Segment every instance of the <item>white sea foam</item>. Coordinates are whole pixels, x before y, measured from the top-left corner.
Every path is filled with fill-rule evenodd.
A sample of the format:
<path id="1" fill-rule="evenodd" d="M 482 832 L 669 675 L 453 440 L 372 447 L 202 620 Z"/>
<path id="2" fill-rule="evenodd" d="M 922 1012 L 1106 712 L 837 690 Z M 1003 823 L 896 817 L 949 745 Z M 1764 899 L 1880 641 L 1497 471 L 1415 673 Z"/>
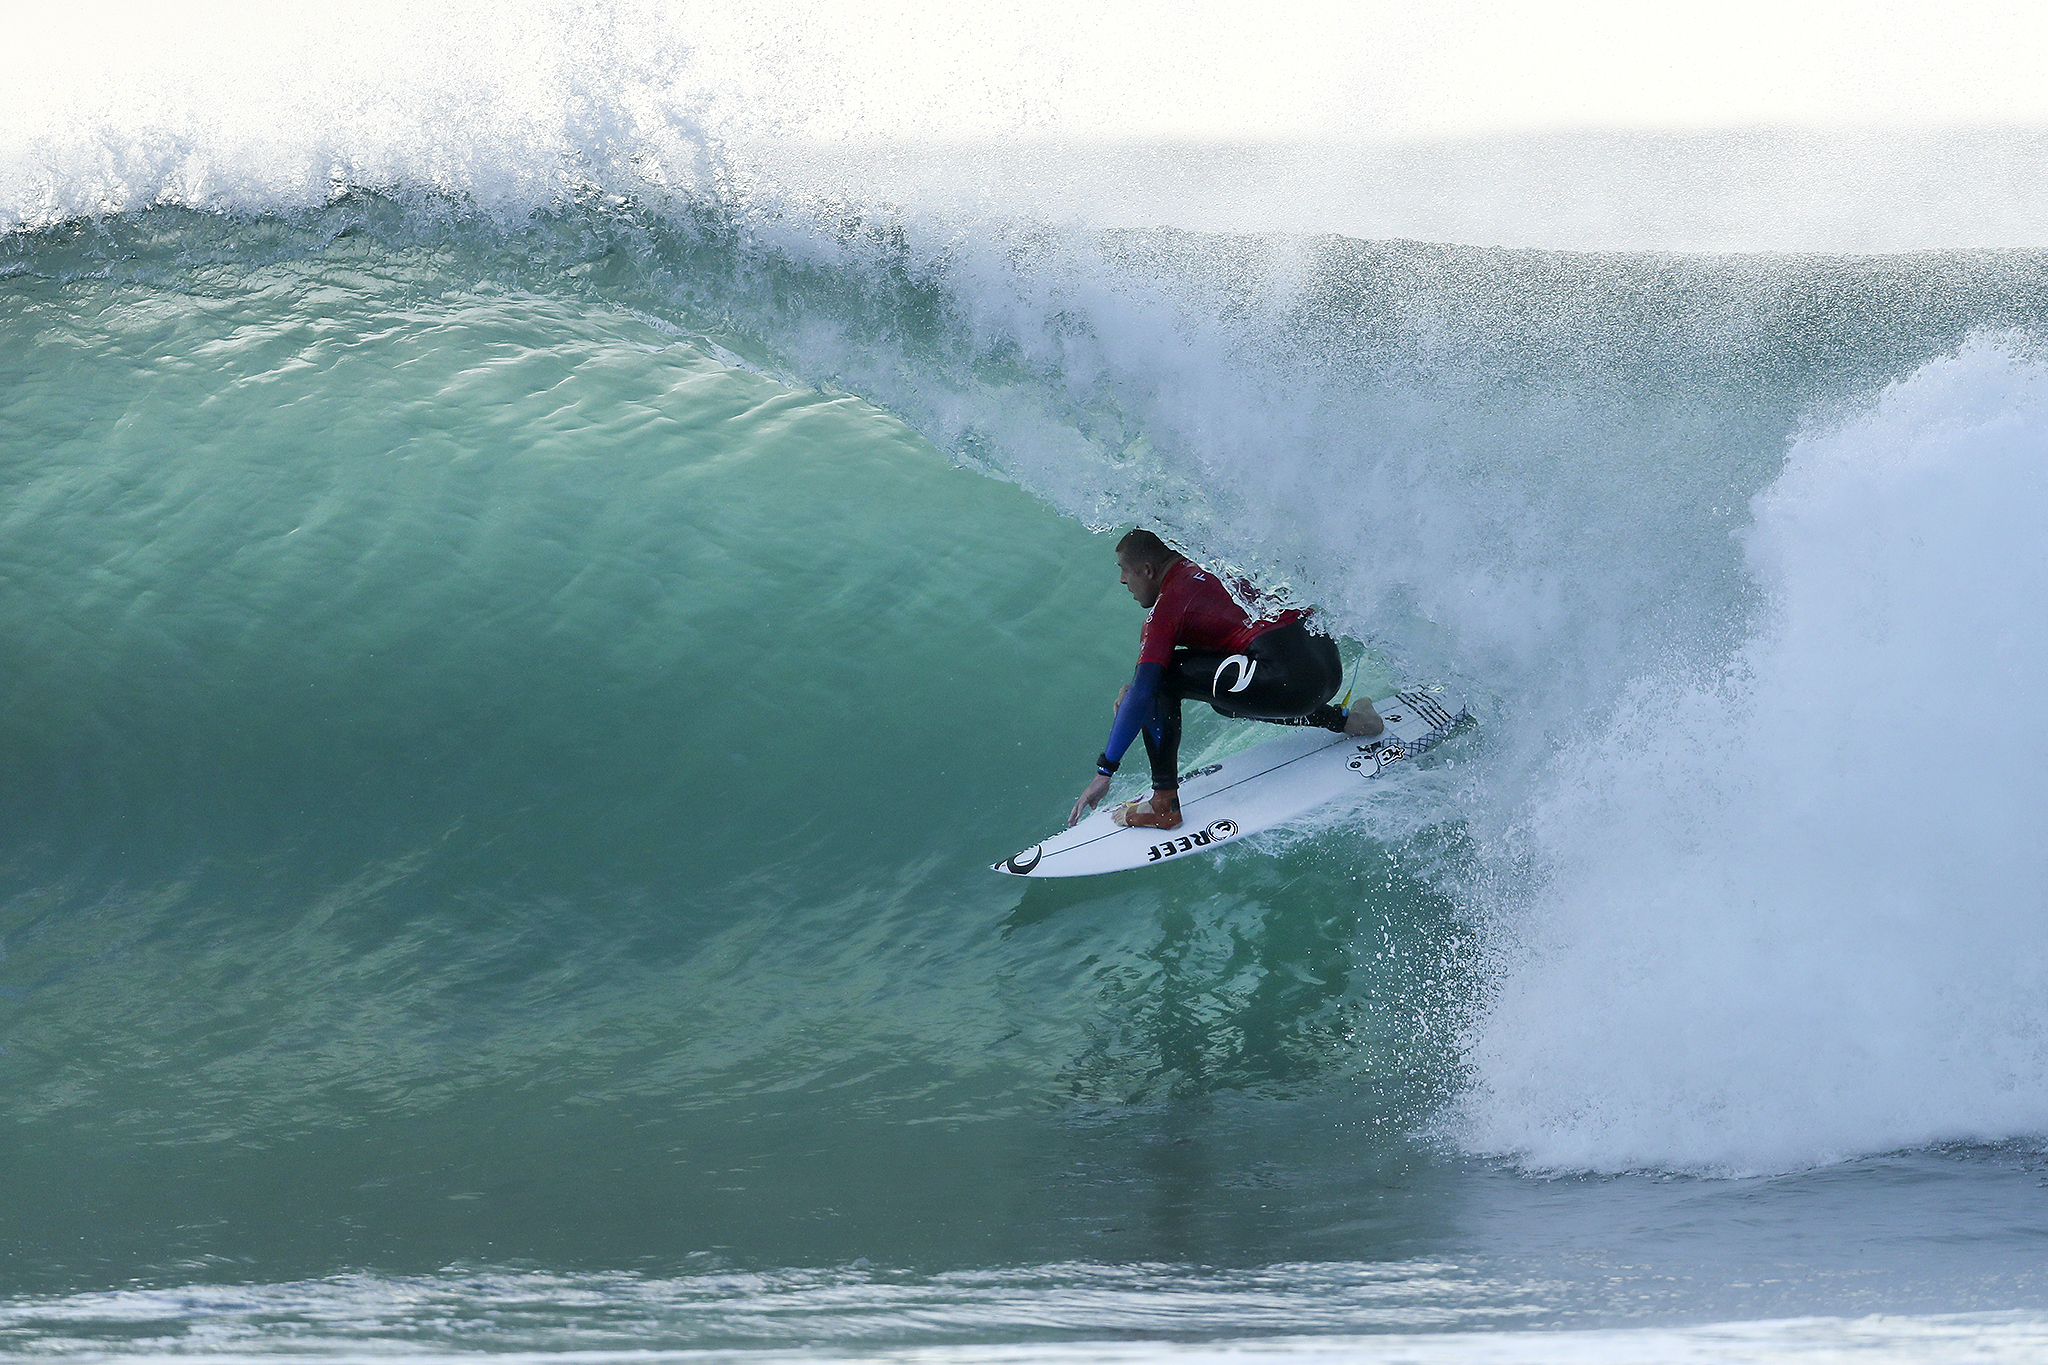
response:
<path id="1" fill-rule="evenodd" d="M 1506 1365 L 1510 1362 L 1652 1362 L 2035 1361 L 2048 1343 L 2048 1316 L 2036 1311 L 1778 1317 L 1681 1325 L 1520 1329 L 1507 1324 L 1539 1314 L 1555 1283 L 1478 1277 L 1442 1261 L 1288 1264 L 1251 1270 L 1190 1272 L 1161 1266 L 1072 1264 L 955 1271 L 920 1277 L 854 1268 L 715 1273 L 664 1279 L 614 1273 L 472 1270 L 403 1278 L 356 1274 L 283 1284 L 199 1284 L 0 1300 L 0 1333 L 28 1359 L 229 1365 L 286 1359 L 438 1365 L 476 1359 L 479 1352 L 522 1365 L 820 1361 L 1080 1365 L 1084 1362 L 1403 1362 L 1407 1365 Z"/>
<path id="2" fill-rule="evenodd" d="M 1498 998 L 1473 1041 L 1466 1141 L 1544 1168 L 1775 1170 L 1898 1146 L 2048 1132 L 2048 864 L 2039 824 L 2048 802 L 2048 644 L 2040 626 L 2048 579 L 2048 372 L 2017 339 L 1981 340 L 1897 383 L 1863 416 L 1797 442 L 1782 477 L 1755 501 L 1748 562 L 1773 602 L 1768 621 L 1718 682 L 1641 681 L 1605 731 L 1563 756 L 1519 830 L 1543 887 L 1500 925 Z"/>
<path id="3" fill-rule="evenodd" d="M 857 1270 L 794 1270 L 659 1280 L 622 1275 L 475 1272 L 393 1279 L 361 1274 L 288 1284 L 195 1285 L 0 1301 L 0 1329 L 25 1359 L 164 1365 L 248 1365 L 275 1360 L 456 1365 L 486 1353 L 517 1365 L 681 1365 L 826 1361 L 995 1365 L 1243 1365 L 1250 1362 L 1385 1362 L 1389 1365 L 1722 1365 L 1745 1362 L 2034 1362 L 2048 1346 L 2048 1315 L 2033 1311 L 1779 1317 L 1752 1321 L 1536 1330 L 1501 1329 L 1516 1313 L 1438 1301 L 1459 1279 L 1453 1266 L 1395 1262 L 1375 1266 L 1303 1263 L 1239 1272 L 1178 1273 L 1148 1266 L 1055 1266 L 952 1272 L 924 1278 L 874 1277 Z M 1545 1294 L 1548 1283 L 1472 1285 L 1478 1295 Z"/>

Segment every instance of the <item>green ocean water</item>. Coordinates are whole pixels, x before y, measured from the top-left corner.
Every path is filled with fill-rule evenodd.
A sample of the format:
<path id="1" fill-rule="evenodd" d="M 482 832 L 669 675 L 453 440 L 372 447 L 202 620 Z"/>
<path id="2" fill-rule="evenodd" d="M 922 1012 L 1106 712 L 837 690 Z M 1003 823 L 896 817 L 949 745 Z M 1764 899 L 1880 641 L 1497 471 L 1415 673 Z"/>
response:
<path id="1" fill-rule="evenodd" d="M 1773 631 L 1774 612 L 1864 622 L 1864 586 L 1911 570 L 1939 599 L 1857 629 L 1917 689 L 1916 650 L 2025 687 L 2035 555 L 2009 526 L 2038 502 L 2035 334 L 2048 310 L 2041 259 L 2011 252 L 1854 260 L 1504 253 L 1314 238 L 1016 232 L 977 238 L 684 204 L 580 202 L 508 220 L 447 199 L 358 192 L 319 209 L 223 214 L 160 207 L 14 234 L 0 260 L 0 622 L 0 1098 L 7 1124 L 0 1347 L 29 1354 L 801 1348 L 1613 1326 L 1836 1314 L 2040 1311 L 2039 856 L 1987 841 L 1964 874 L 1917 858 L 1873 901 L 1857 878 L 1944 811 L 1995 834 L 2037 815 L 2025 721 L 1995 753 L 1919 757 L 1895 827 L 1856 804 L 1897 766 L 1721 764 L 1723 731 L 1688 728 L 1685 685 L 1818 700 L 1758 753 L 1862 704 L 1831 670 L 1844 642 Z M 1470 694 L 1482 723 L 1401 783 L 1209 861 L 1090 882 L 1021 885 L 986 868 L 1055 827 L 1088 775 L 1139 628 L 1109 546 L 1136 519 L 1322 609 L 1363 691 L 1441 679 Z M 1807 450 L 1834 431 L 1889 470 L 1924 429 L 1947 434 L 1925 482 L 1864 486 Z M 1746 812 L 1786 827 L 1833 806 L 1866 829 L 1776 844 Z M 1754 881 L 1717 882 L 1695 861 L 1699 842 L 1734 851 Z M 1211 754 L 1258 737 L 1205 716 L 1189 744 Z"/>
<path id="2" fill-rule="evenodd" d="M 200 1264 L 274 1279 L 366 1262 L 418 1272 L 476 1254 L 599 1267 L 704 1253 L 781 1265 L 877 1256 L 913 1264 L 1091 1254 L 1175 1260 L 1291 1225 L 1254 1177 L 1215 1207 L 1150 1188 L 1098 1205 L 1102 1145 L 1119 1165 L 1148 1159 L 1112 1115 L 1137 1105 L 1144 1130 L 1222 1095 L 1317 1103 L 1333 1077 L 1362 1077 L 1349 1122 L 1396 1128 L 1430 1097 L 1440 1049 L 1406 1027 L 1431 1010 L 1448 1020 L 1456 914 L 1385 850 L 1334 837 L 1177 876 L 1020 892 L 985 865 L 1057 821 L 1127 664 L 1138 615 L 1115 581 L 1106 544 L 1015 486 L 961 469 L 894 419 L 851 396 L 792 390 L 601 304 L 479 282 L 424 254 L 342 244 L 305 259 L 128 282 L 12 280 L 9 422 L 7 1055 L 20 1180 L 7 1214 L 23 1284 Z M 1362 875 L 1384 894 L 1368 905 L 1347 894 Z"/>

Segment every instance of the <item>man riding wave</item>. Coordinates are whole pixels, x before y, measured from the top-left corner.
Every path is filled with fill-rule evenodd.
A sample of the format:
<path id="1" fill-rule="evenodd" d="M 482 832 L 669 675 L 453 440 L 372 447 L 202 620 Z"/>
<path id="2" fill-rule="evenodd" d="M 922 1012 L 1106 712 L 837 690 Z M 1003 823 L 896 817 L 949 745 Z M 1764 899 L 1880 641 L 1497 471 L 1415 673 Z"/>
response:
<path id="1" fill-rule="evenodd" d="M 1126 534 L 1115 546 L 1121 581 L 1146 611 L 1136 672 L 1120 696 L 1109 738 L 1098 760 L 1096 776 L 1072 808 L 1070 827 L 1101 801 L 1132 739 L 1142 738 L 1151 767 L 1151 798 L 1125 803 L 1110 813 L 1117 824 L 1170 830 L 1179 827 L 1178 756 L 1183 699 L 1206 702 L 1222 715 L 1289 725 L 1307 725 L 1371 738 L 1385 727 L 1369 701 L 1357 701 L 1347 711 L 1329 703 L 1343 680 L 1336 642 L 1305 627 L 1303 611 L 1283 610 L 1270 617 L 1252 617 L 1232 599 L 1224 584 L 1142 528 Z"/>

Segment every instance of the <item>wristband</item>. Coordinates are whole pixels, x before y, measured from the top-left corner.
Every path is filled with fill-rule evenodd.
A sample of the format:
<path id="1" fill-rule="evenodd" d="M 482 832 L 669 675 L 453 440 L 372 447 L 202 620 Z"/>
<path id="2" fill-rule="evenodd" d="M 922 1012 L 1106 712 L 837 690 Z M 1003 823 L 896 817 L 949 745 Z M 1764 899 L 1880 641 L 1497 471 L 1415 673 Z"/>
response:
<path id="1" fill-rule="evenodd" d="M 1110 760 L 1105 753 L 1098 756 L 1097 769 L 1098 774 L 1102 776 L 1114 776 L 1121 763 Z"/>

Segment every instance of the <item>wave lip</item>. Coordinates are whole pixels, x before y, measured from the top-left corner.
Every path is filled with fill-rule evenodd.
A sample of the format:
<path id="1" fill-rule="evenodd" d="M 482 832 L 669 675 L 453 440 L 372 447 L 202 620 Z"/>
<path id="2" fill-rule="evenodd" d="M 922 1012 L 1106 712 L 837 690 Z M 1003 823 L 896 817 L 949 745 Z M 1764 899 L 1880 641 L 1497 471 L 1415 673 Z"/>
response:
<path id="1" fill-rule="evenodd" d="M 127 10 L 113 23 L 91 10 L 44 9 L 11 29 L 14 97 L 0 107 L 0 232 L 171 203 L 250 215 L 317 207 L 351 187 L 450 196 L 516 217 L 595 189 L 626 196 L 673 190 L 776 199 L 771 184 L 804 201 L 898 205 L 934 217 L 1239 233 L 1282 231 L 1563 250 L 1874 251 L 2048 246 L 2048 137 L 2039 126 L 1805 128 L 1792 125 L 1653 132 L 1618 128 L 1403 137 L 1338 121 L 1283 137 L 1211 132 L 1203 141 L 1041 137 L 1034 113 L 1067 103 L 1080 89 L 1024 62 L 984 68 L 963 104 L 958 84 L 988 49 L 985 27 L 943 38 L 961 49 L 879 100 L 874 82 L 903 52 L 878 66 L 825 16 L 732 19 L 655 0 L 520 0 L 408 6 L 389 0 L 265 15 L 260 25 L 225 0 L 206 0 L 175 11 Z M 1268 113 L 1303 96 L 1311 53 L 1296 53 L 1286 90 L 1235 90 L 1239 114 Z M 1121 116 L 1163 96 L 1118 82 Z M 906 123 L 903 114 L 951 86 L 955 104 Z M 939 37 L 922 22 L 904 32 L 922 45 Z M 947 137 L 907 140 L 918 125 Z M 986 120 L 1007 108 L 1007 130 Z"/>
<path id="2" fill-rule="evenodd" d="M 695 183 L 712 153 L 688 43 L 663 5 L 632 0 L 602 8 L 570 3 L 484 4 L 460 0 L 427 8 L 375 2 L 339 11 L 299 10 L 253 26 L 236 10 L 124 11 L 118 27 L 58 14 L 39 16 L 20 37 L 26 51 L 20 96 L 0 112 L 0 232 L 168 204 L 247 215 L 317 207 L 356 187 L 447 196 L 514 216 L 563 202 L 602 178 L 646 189 Z"/>

